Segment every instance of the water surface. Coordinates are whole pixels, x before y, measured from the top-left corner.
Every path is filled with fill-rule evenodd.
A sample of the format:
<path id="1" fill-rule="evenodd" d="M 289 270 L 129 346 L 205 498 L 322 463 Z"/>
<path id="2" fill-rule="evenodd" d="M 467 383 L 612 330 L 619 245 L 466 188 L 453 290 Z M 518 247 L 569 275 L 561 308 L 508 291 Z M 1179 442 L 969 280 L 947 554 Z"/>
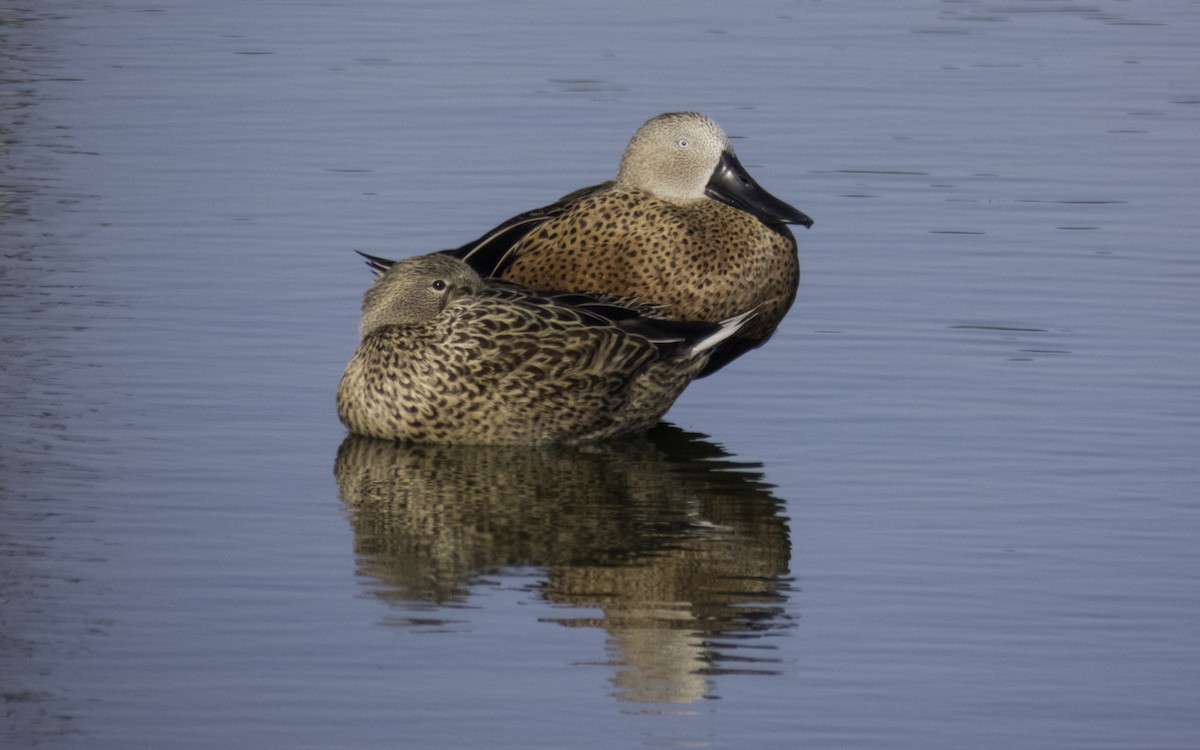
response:
<path id="1" fill-rule="evenodd" d="M 0 8 L 4 169 L 0 181 L 0 669 L 6 743 L 19 747 L 498 747 L 1194 748 L 1200 740 L 1200 551 L 1197 253 L 1200 138 L 1200 8 L 1193 4 L 989 2 L 761 3 L 738 11 L 695 3 L 609 4 L 205 3 L 47 0 L 34 9 Z M 799 236 L 804 278 L 796 306 L 769 345 L 693 386 L 653 433 L 602 446 L 532 450 L 405 448 L 347 437 L 332 411 L 335 382 L 354 345 L 358 300 L 370 277 L 351 250 L 398 256 L 461 244 L 511 215 L 612 175 L 628 136 L 650 115 L 699 108 L 724 125 L 759 183 L 817 220 Z"/>

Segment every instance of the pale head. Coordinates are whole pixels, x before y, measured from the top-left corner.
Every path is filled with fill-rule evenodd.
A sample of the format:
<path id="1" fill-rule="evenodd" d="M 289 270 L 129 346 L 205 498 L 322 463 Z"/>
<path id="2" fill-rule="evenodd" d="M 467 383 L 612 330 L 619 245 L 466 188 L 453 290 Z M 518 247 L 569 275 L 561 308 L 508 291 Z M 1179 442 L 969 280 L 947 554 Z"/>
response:
<path id="1" fill-rule="evenodd" d="M 361 334 L 365 336 L 380 327 L 390 325 L 417 325 L 432 320 L 453 300 L 477 291 L 483 286 L 480 277 L 462 261 L 443 254 L 431 254 L 399 260 L 384 273 L 364 295 Z"/>
<path id="2" fill-rule="evenodd" d="M 624 152 L 616 179 L 616 187 L 643 190 L 665 200 L 697 200 L 705 197 L 705 190 L 724 154 L 732 151 L 726 134 L 716 122 L 704 115 L 694 112 L 671 112 L 654 117 L 639 128 Z"/>

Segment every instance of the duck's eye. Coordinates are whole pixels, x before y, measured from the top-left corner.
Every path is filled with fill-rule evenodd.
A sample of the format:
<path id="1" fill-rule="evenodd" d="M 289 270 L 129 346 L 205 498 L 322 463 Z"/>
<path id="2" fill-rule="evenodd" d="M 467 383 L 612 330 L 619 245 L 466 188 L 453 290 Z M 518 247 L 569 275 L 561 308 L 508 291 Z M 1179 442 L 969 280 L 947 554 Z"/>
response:
<path id="1" fill-rule="evenodd" d="M 690 143 L 688 139 L 684 138 L 677 139 L 677 146 L 680 148 L 685 149 L 689 147 Z"/>
<path id="2" fill-rule="evenodd" d="M 438 291 L 439 292 L 444 291 L 447 287 L 447 283 L 443 280 L 437 279 L 432 282 L 431 287 L 434 291 Z"/>

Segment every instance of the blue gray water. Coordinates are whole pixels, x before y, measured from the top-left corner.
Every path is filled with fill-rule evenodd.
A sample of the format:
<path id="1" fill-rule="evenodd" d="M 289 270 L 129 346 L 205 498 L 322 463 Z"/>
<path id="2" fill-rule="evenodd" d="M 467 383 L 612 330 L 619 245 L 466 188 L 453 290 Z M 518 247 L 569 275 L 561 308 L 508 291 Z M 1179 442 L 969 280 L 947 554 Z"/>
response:
<path id="1" fill-rule="evenodd" d="M 470 3 L 43 0 L 0 10 L 0 683 L 5 747 L 331 748 L 1194 748 L 1200 745 L 1200 262 L 1200 4 L 1046 1 L 696 3 Z M 352 250 L 403 256 L 463 243 L 510 215 L 611 176 L 628 137 L 650 115 L 688 107 L 722 122 L 757 181 L 817 220 L 799 236 L 804 277 L 797 304 L 772 342 L 689 390 L 653 434 L 599 447 L 535 451 L 402 448 L 347 438 L 332 409 L 335 383 L 354 345 L 359 297 L 371 278 Z"/>

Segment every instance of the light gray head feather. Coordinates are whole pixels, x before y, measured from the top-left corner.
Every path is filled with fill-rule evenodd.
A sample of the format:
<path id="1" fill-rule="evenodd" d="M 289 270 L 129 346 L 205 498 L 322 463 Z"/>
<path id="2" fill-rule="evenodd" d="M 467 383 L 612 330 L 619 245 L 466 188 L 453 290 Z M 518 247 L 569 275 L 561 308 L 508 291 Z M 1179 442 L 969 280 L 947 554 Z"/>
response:
<path id="1" fill-rule="evenodd" d="M 671 112 L 654 117 L 639 128 L 625 150 L 616 179 L 616 188 L 640 189 L 668 201 L 704 199 L 706 187 L 724 152 L 732 150 L 726 134 L 716 122 L 702 114 L 694 112 Z"/>
<path id="2" fill-rule="evenodd" d="M 476 292 L 484 285 L 478 274 L 461 261 L 446 255 L 434 254 L 400 260 L 389 268 L 364 294 L 361 335 L 365 336 L 380 327 L 388 325 L 416 325 L 433 320 L 453 299 Z"/>

